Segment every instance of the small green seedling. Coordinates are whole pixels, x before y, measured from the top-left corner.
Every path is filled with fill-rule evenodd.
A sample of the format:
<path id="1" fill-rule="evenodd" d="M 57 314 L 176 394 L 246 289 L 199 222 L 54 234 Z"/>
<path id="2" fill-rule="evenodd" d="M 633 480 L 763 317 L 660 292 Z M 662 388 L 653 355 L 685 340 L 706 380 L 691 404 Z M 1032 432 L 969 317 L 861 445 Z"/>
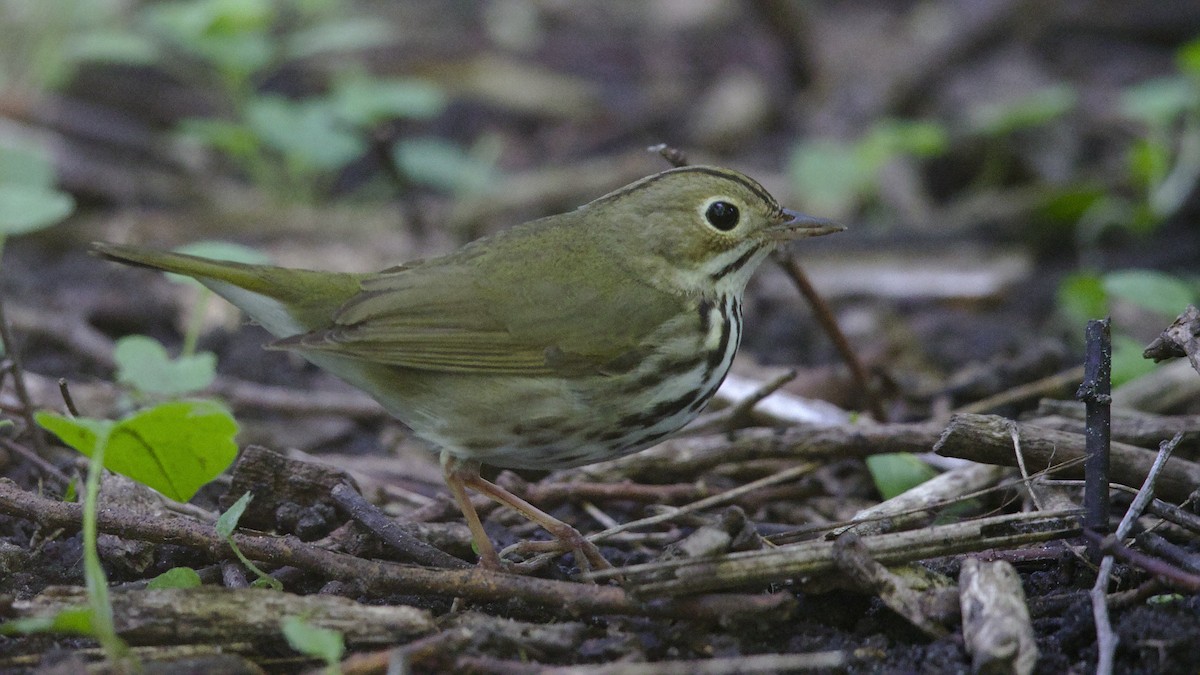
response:
<path id="1" fill-rule="evenodd" d="M 73 212 L 75 204 L 72 196 L 55 188 L 56 180 L 55 171 L 49 159 L 41 152 L 10 147 L 0 146 L 0 254 L 8 237 L 32 232 L 46 228 L 60 222 Z"/>
<path id="2" fill-rule="evenodd" d="M 224 538 L 240 561 L 258 577 L 251 585 L 268 587 L 274 590 L 283 590 L 282 583 L 259 568 L 242 553 L 232 538 L 232 534 L 236 530 L 238 522 L 252 498 L 252 494 L 247 492 L 219 517 L 216 523 L 216 529 L 219 535 Z"/>
<path id="3" fill-rule="evenodd" d="M 117 381 L 130 387 L 139 394 L 173 397 L 200 391 L 212 384 L 216 375 L 216 355 L 210 352 L 182 356 L 172 359 L 160 342 L 147 336 L 131 335 L 119 339 L 115 346 L 114 357 L 117 367 Z"/>
<path id="4" fill-rule="evenodd" d="M 846 218 L 857 208 L 877 195 L 879 187 L 879 172 L 890 162 L 899 157 L 930 158 L 944 153 L 949 148 L 949 135 L 943 127 L 935 123 L 907 120 L 887 119 L 879 122 L 860 138 L 853 141 L 823 138 L 806 141 L 794 147 L 790 161 L 792 184 L 800 201 L 809 209 L 837 220 Z"/>
<path id="5" fill-rule="evenodd" d="M 327 667 L 326 672 L 332 674 L 340 673 L 340 663 L 345 651 L 344 637 L 340 632 L 316 626 L 302 618 L 294 616 L 287 616 L 281 622 L 281 630 L 290 647 L 300 653 L 323 660 Z"/>
<path id="6" fill-rule="evenodd" d="M 42 427 L 56 434 L 66 444 L 89 457 L 103 456 L 105 468 L 140 482 L 177 501 L 186 502 L 204 485 L 222 473 L 236 458 L 237 446 L 234 440 L 239 425 L 222 405 L 212 401 L 174 401 L 144 410 L 119 421 L 85 418 L 73 418 L 46 411 L 38 412 L 35 417 Z"/>
<path id="7" fill-rule="evenodd" d="M 884 500 L 890 499 L 936 476 L 937 472 L 927 464 L 911 453 L 891 453 L 867 457 L 865 461 L 873 481 Z"/>
<path id="8" fill-rule="evenodd" d="M 1200 303 L 1200 284 L 1154 270 L 1126 269 L 1100 275 L 1082 272 L 1068 276 L 1060 285 L 1057 296 L 1059 310 L 1070 325 L 1080 325 L 1090 318 L 1112 315 L 1115 303 L 1125 303 L 1155 315 L 1166 325 L 1189 305 Z M 1156 364 L 1142 356 L 1145 345 L 1117 326 L 1112 339 L 1112 382 L 1115 387 L 1148 373 L 1156 368 Z"/>
<path id="9" fill-rule="evenodd" d="M 202 586 L 202 581 L 198 573 L 190 567 L 174 567 L 164 572 L 148 582 L 147 589 L 151 590 L 166 589 L 184 589 Z"/>

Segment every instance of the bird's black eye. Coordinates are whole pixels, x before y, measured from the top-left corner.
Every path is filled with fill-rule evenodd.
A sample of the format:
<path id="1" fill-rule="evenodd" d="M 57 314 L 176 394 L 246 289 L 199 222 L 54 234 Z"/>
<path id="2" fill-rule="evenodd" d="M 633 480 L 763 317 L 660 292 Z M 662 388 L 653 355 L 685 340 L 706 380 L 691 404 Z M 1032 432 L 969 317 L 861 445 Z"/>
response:
<path id="1" fill-rule="evenodd" d="M 736 227 L 739 221 L 740 216 L 738 208 L 729 202 L 723 201 L 714 201 L 707 209 L 705 213 L 705 217 L 710 224 L 717 229 L 723 231 L 729 231 Z"/>

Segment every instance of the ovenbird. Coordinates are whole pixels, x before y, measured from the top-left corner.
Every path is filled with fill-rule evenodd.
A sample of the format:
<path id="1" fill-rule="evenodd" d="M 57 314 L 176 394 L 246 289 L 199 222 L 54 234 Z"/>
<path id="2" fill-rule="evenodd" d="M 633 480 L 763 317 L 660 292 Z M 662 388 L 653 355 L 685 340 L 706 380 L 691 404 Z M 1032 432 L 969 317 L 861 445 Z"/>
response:
<path id="1" fill-rule="evenodd" d="M 508 468 L 564 468 L 615 458 L 650 446 L 695 418 L 714 394 L 731 365 L 742 334 L 742 297 L 749 277 L 771 250 L 786 240 L 828 234 L 843 228 L 784 209 L 759 183 L 733 170 L 692 165 L 668 170 L 630 184 L 567 213 L 539 219 L 473 242 L 448 255 L 367 274 L 335 273 L 233 263 L 121 245 L 96 243 L 93 250 L 111 260 L 191 276 L 247 313 L 279 339 L 268 346 L 293 351 L 371 394 L 394 416 L 440 450 L 445 479 L 470 528 L 483 566 L 497 569 L 501 562 L 466 494 L 468 486 L 523 513 L 574 550 L 581 565 L 608 566 L 596 547 L 571 527 L 478 475 L 481 463 Z"/>

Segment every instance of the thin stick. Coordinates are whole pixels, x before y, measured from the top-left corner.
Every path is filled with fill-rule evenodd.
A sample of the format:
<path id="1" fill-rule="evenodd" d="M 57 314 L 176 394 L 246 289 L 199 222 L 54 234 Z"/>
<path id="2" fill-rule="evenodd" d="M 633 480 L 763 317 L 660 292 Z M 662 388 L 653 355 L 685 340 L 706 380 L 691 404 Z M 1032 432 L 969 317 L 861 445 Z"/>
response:
<path id="1" fill-rule="evenodd" d="M 0 339 L 6 349 L 14 382 L 15 391 L 22 406 L 21 414 L 25 418 L 34 447 L 38 454 L 44 457 L 48 454 L 47 446 L 34 417 L 34 405 L 26 387 L 19 352 L 13 340 L 9 324 L 5 315 L 3 296 L 0 294 Z"/>
<path id="2" fill-rule="evenodd" d="M 417 537 L 404 525 L 390 518 L 368 501 L 351 486 L 345 483 L 340 483 L 332 488 L 330 494 L 340 507 L 344 509 L 349 516 L 372 532 L 388 545 L 405 555 L 405 560 L 410 560 L 425 566 L 441 568 L 458 569 L 469 568 L 470 564 L 444 552 Z"/>
<path id="3" fill-rule="evenodd" d="M 1010 430 L 1015 456 L 1022 479 L 1022 482 L 1026 487 L 1029 492 L 1030 497 L 1038 511 L 1045 510 L 1039 496 L 1032 486 L 1032 479 L 1027 470 L 1024 459 L 1024 455 L 1021 449 L 1019 426 L 1015 423 L 1010 423 Z"/>
<path id="4" fill-rule="evenodd" d="M 1097 641 L 1097 675 L 1110 675 L 1113 670 L 1113 662 L 1119 638 L 1112 630 L 1107 608 L 1107 590 L 1114 562 L 1114 555 L 1105 555 L 1101 563 L 1095 584 L 1089 593 L 1093 608 L 1093 618 L 1096 625 Z M 1178 432 L 1174 438 L 1161 444 L 1159 452 L 1140 489 L 1118 526 L 1112 540 L 1119 541 L 1127 536 L 1129 531 L 1153 498 L 1154 484 L 1159 474 L 1183 435 Z M 1099 550 L 1100 546 L 1093 543 L 1092 546 Z"/>
<path id="5" fill-rule="evenodd" d="M 747 417 L 756 405 L 768 396 L 796 378 L 797 370 L 791 369 L 769 381 L 750 395 L 740 401 L 730 409 L 728 417 L 728 424 L 730 428 L 739 421 Z"/>
<path id="6" fill-rule="evenodd" d="M 687 427 L 677 436 L 693 436 L 718 430 L 731 431 L 740 423 L 749 417 L 754 407 L 763 400 L 797 377 L 797 370 L 790 369 L 762 385 L 730 407 L 701 417 Z"/>
<path id="7" fill-rule="evenodd" d="M 865 369 L 853 348 L 838 325 L 836 319 L 828 305 L 817 292 L 800 266 L 790 254 L 781 251 L 774 254 L 774 259 L 782 268 L 812 308 L 816 317 L 846 364 L 850 369 L 852 376 L 863 393 L 869 410 L 873 418 L 880 422 L 887 422 L 882 404 L 874 390 L 869 384 L 869 379 Z"/>
<path id="8" fill-rule="evenodd" d="M 66 475 L 55 466 L 33 451 L 18 443 L 7 438 L 0 437 L 0 445 L 20 455 L 28 461 L 39 467 L 46 475 L 55 479 L 64 486 L 71 482 L 71 478 Z"/>
<path id="9" fill-rule="evenodd" d="M 796 602 L 789 592 L 766 594 L 716 594 L 648 603 L 617 587 L 554 581 L 496 573 L 478 569 L 456 570 L 434 570 L 377 560 L 366 560 L 324 549 L 294 538 L 236 532 L 232 539 L 247 557 L 264 562 L 297 567 L 327 578 L 357 582 L 368 593 L 416 594 L 423 596 L 462 597 L 475 602 L 509 602 L 517 598 L 529 606 L 542 608 L 547 616 L 616 614 L 715 621 L 755 616 L 778 616 Z M 181 517 L 148 518 L 118 507 L 107 507 L 98 511 L 98 531 L 123 538 L 194 547 L 215 558 L 231 555 L 228 543 L 208 524 Z M 38 496 L 0 479 L 0 515 L 26 519 L 46 527 L 79 528 L 82 506 Z"/>
<path id="10" fill-rule="evenodd" d="M 665 159 L 673 167 L 678 168 L 688 166 L 689 163 L 685 153 L 681 150 L 665 143 L 660 143 L 649 147 L 648 146 L 647 151 L 657 153 Z"/>
<path id="11" fill-rule="evenodd" d="M 1089 541 L 1093 541 L 1103 549 L 1106 554 L 1142 569 L 1151 574 L 1154 578 L 1168 582 L 1171 586 L 1190 593 L 1200 593 L 1200 575 L 1192 573 L 1161 558 L 1151 556 L 1118 543 L 1114 538 L 1105 537 L 1097 533 L 1084 530 L 1084 535 Z"/>
<path id="12" fill-rule="evenodd" d="M 67 380 L 64 378 L 59 378 L 57 382 L 61 396 L 68 411 L 72 417 L 79 417 L 81 416 L 76 406 L 70 393 Z"/>
<path id="13" fill-rule="evenodd" d="M 958 413 L 985 413 L 1001 406 L 1010 404 L 1059 391 L 1080 380 L 1084 377 L 1084 367 L 1076 366 L 1063 371 L 1031 382 L 1026 383 L 977 401 L 961 406 L 951 412 Z"/>

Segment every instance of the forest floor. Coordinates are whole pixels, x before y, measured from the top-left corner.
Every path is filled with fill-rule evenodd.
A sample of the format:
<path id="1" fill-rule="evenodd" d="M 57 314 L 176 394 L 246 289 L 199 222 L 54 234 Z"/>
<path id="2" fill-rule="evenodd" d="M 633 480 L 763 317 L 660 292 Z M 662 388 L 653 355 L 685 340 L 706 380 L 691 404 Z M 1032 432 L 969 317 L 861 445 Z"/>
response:
<path id="1" fill-rule="evenodd" d="M 788 672 L 966 672 L 986 666 L 973 608 L 998 606 L 997 622 L 1018 619 L 1001 672 L 1096 672 L 1099 656 L 1092 596 L 1099 562 L 1081 526 L 1085 408 L 1074 399 L 1083 377 L 1085 320 L 1112 315 L 1114 367 L 1111 531 L 1129 508 L 1162 442 L 1182 433 L 1145 512 L 1125 538 L 1092 545 L 1117 556 L 1106 591 L 1118 673 L 1196 673 L 1200 642 L 1200 376 L 1185 359 L 1143 367 L 1139 352 L 1200 297 L 1199 156 L 1200 9 L 1189 3 L 1064 2 L 763 2 L 539 3 L 396 3 L 385 9 L 345 4 L 396 32 L 361 52 L 278 57 L 248 78 L 256 92 L 303 102 L 337 86 L 339 69 L 434 83 L 431 112 L 370 121 L 354 131 L 361 150 L 333 169 L 304 154 L 340 143 L 340 124 L 260 132 L 260 163 L 177 133 L 187 118 L 236 119 L 236 110 L 286 110 L 257 99 L 235 102 L 219 53 L 175 47 L 155 63 L 80 63 L 58 88 L 0 91 L 0 145 L 42 141 L 75 211 L 60 225 L 6 240 L 0 280 L 7 359 L 0 402 L 0 621 L 45 617 L 87 603 L 79 503 L 88 460 L 28 422 L 34 409 L 66 412 L 60 378 L 82 416 L 118 420 L 145 403 L 114 380 L 116 340 L 148 334 L 177 354 L 191 325 L 201 327 L 196 351 L 215 354 L 217 376 L 199 395 L 225 402 L 238 422 L 239 460 L 183 506 L 118 475 L 103 481 L 96 546 L 109 584 L 116 630 L 148 672 L 301 672 L 324 664 L 280 636 L 285 615 L 338 631 L 346 645 L 343 672 L 381 672 L 404 663 L 414 672 Z M 847 224 L 847 232 L 795 245 L 789 252 L 831 310 L 862 369 L 857 379 L 783 264 L 767 261 L 747 291 L 743 345 L 729 380 L 700 424 L 640 455 L 566 471 L 484 473 L 586 535 L 648 519 L 599 543 L 620 575 L 588 575 L 567 552 L 519 575 L 476 569 L 468 532 L 445 487 L 436 455 L 364 395 L 288 353 L 262 350 L 271 337 L 219 301 L 197 304 L 198 290 L 88 256 L 90 241 L 119 241 L 168 248 L 200 240 L 238 241 L 287 266 L 363 272 L 449 251 L 478 236 L 573 207 L 669 165 L 648 147 L 665 141 L 696 163 L 732 166 L 758 179 L 787 206 Z M 0 672 L 68 672 L 104 662 L 88 631 L 0 635 Z M 232 541 L 282 586 L 283 592 L 250 588 L 255 579 L 212 525 L 246 491 L 255 493 Z M 489 536 L 501 547 L 550 537 L 511 511 L 479 502 Z M 202 587 L 147 590 L 148 580 L 179 566 L 197 570 Z M 1190 94 L 1136 105 L 1147 81 Z M 1010 573 L 1020 582 L 972 596 L 979 579 Z M 282 13 L 265 35 L 299 35 L 297 15 Z M 947 478 L 889 500 L 934 472 Z M 371 525 L 380 513 L 401 524 L 399 533 Z M 771 389 L 753 408 L 739 402 Z"/>

